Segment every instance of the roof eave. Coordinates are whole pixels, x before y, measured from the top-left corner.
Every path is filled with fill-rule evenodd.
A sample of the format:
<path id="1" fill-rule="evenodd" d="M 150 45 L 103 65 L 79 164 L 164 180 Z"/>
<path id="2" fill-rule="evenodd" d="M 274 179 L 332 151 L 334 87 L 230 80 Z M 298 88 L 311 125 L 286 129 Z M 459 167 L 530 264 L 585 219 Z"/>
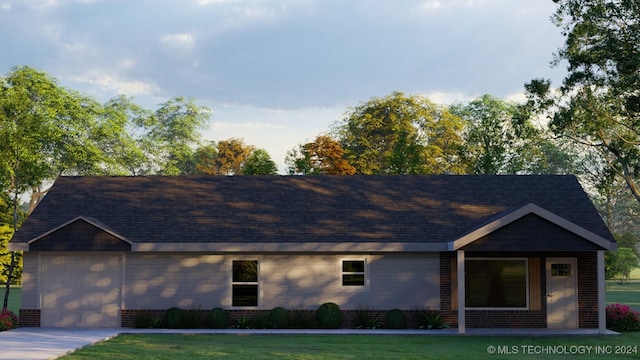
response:
<path id="1" fill-rule="evenodd" d="M 290 252 L 313 253 L 388 253 L 411 252 L 438 252 L 447 251 L 447 243 L 439 242 L 423 242 L 419 243 L 409 242 L 306 242 L 302 243 L 290 242 L 248 242 L 168 242 L 164 243 L 154 242 L 137 242 L 132 245 L 132 252 L 199 252 L 240 253 Z"/>

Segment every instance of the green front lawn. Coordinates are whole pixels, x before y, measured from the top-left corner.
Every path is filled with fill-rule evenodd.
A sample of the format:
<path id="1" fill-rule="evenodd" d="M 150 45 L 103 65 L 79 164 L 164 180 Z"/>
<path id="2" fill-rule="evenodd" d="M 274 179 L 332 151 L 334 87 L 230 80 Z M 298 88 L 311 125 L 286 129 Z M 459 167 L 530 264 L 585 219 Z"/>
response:
<path id="1" fill-rule="evenodd" d="M 583 358 L 640 359 L 640 333 L 626 333 L 620 336 L 564 337 L 497 337 L 475 336 L 426 336 L 364 335 L 341 336 L 329 335 L 295 335 L 291 336 L 265 335 L 122 335 L 110 340 L 75 352 L 62 358 L 66 360 L 135 359 L 165 359 L 169 360 L 192 359 L 346 359 L 518 359 L 556 359 Z M 554 350 L 556 354 L 548 354 Z"/>
<path id="2" fill-rule="evenodd" d="M 616 283 L 615 281 L 607 281 L 606 292 L 606 300 L 607 304 L 619 303 L 628 305 L 636 310 L 640 311 L 640 280 L 630 280 L 628 283 L 626 282 L 621 285 Z"/>
<path id="3" fill-rule="evenodd" d="M 10 292 L 8 300 L 8 309 L 18 315 L 21 307 L 22 291 L 21 287 L 17 286 L 11 286 Z M 5 285 L 0 285 L 0 310 L 1 310 L 2 305 L 5 294 Z"/>

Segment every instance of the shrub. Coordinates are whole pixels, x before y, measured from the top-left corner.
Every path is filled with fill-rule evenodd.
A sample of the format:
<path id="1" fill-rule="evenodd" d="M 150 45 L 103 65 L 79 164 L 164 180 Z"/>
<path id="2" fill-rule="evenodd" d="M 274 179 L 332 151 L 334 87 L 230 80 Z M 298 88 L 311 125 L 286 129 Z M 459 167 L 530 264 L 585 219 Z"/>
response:
<path id="1" fill-rule="evenodd" d="M 402 310 L 397 309 L 393 309 L 386 312 L 385 322 L 387 327 L 391 329 L 405 329 L 407 326 L 407 321 L 406 316 Z"/>
<path id="2" fill-rule="evenodd" d="M 173 308 L 168 309 L 164 316 L 163 323 L 165 327 L 172 329 L 178 329 L 183 327 L 184 310 L 176 307 L 171 307 Z"/>
<path id="3" fill-rule="evenodd" d="M 182 314 L 182 320 L 180 324 L 180 328 L 192 329 L 203 328 L 204 324 L 202 316 L 200 309 L 190 309 L 188 310 L 184 310 Z"/>
<path id="4" fill-rule="evenodd" d="M 267 320 L 269 328 L 283 329 L 289 326 L 290 319 L 290 315 L 288 311 L 281 307 L 277 307 L 272 309 L 268 315 Z"/>
<path id="5" fill-rule="evenodd" d="M 321 305 L 318 309 L 316 313 L 317 317 L 319 323 L 322 328 L 332 329 L 336 329 L 340 327 L 342 323 L 343 319 L 343 315 L 337 304 L 330 302 Z"/>
<path id="6" fill-rule="evenodd" d="M 449 328 L 449 324 L 442 320 L 442 317 L 440 312 L 436 310 L 416 309 L 417 322 L 419 329 L 440 329 Z"/>
<path id="7" fill-rule="evenodd" d="M 152 315 L 149 311 L 144 311 L 142 312 L 137 312 L 135 316 L 133 324 L 134 328 L 140 328 L 145 329 L 152 328 L 156 328 L 160 326 L 161 319 Z"/>
<path id="8" fill-rule="evenodd" d="M 0 314 L 0 331 L 4 331 L 13 329 L 17 327 L 18 323 L 18 317 L 11 311 L 7 310 L 3 310 Z"/>
<path id="9" fill-rule="evenodd" d="M 229 315 L 225 309 L 218 307 L 211 310 L 208 315 L 207 320 L 207 324 L 209 328 L 220 329 L 227 328 L 229 320 Z"/>
<path id="10" fill-rule="evenodd" d="M 240 318 L 236 319 L 234 327 L 240 329 L 264 329 L 268 328 L 268 320 L 267 316 L 260 313 L 244 312 Z"/>
<path id="11" fill-rule="evenodd" d="M 239 329 L 250 329 L 251 327 L 251 321 L 248 317 L 244 316 L 236 320 L 236 325 L 235 327 Z"/>
<path id="12" fill-rule="evenodd" d="M 612 304 L 606 307 L 606 320 L 607 328 L 612 330 L 621 332 L 626 331 L 636 331 L 640 330 L 640 312 L 633 310 L 628 305 Z"/>
<path id="13" fill-rule="evenodd" d="M 267 329 L 269 326 L 268 321 L 268 317 L 259 313 L 258 313 L 249 318 L 249 328 L 254 329 Z"/>
<path id="14" fill-rule="evenodd" d="M 292 310 L 290 313 L 291 318 L 290 319 L 290 327 L 296 329 L 313 329 L 319 327 L 316 316 L 313 311 L 309 310 Z"/>
<path id="15" fill-rule="evenodd" d="M 363 328 L 370 329 L 376 329 L 382 327 L 383 323 L 379 312 L 372 312 L 368 306 L 358 306 L 355 312 L 354 326 L 359 329 Z"/>

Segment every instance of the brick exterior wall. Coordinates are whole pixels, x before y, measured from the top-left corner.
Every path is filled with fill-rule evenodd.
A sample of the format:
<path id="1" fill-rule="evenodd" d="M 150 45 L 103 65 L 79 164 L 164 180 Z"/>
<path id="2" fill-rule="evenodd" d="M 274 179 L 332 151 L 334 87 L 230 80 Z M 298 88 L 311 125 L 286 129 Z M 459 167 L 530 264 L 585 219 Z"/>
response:
<path id="1" fill-rule="evenodd" d="M 576 257 L 578 266 L 578 277 L 577 281 L 578 293 L 579 328 L 598 328 L 598 322 L 597 252 L 579 253 L 511 253 L 507 255 L 499 253 L 472 253 L 467 252 L 465 257 L 540 257 L 540 288 L 541 306 L 540 310 L 465 310 L 466 327 L 471 328 L 547 328 L 546 307 L 546 257 Z M 457 310 L 452 309 L 452 293 L 451 288 L 452 260 L 457 255 L 453 252 L 440 253 L 440 279 L 441 309 L 444 319 L 453 327 L 457 327 L 458 314 Z"/>
<path id="2" fill-rule="evenodd" d="M 578 305 L 579 317 L 579 328 L 598 328 L 598 297 L 597 274 L 597 253 L 587 253 L 579 256 L 577 260 L 578 270 L 578 293 L 579 301 Z"/>
<path id="3" fill-rule="evenodd" d="M 41 309 L 20 309 L 19 316 L 19 327 L 40 327 L 41 323 Z"/>
<path id="4" fill-rule="evenodd" d="M 455 257 L 456 253 L 440 253 L 440 309 L 442 314 L 443 320 L 447 322 L 452 327 L 458 327 L 458 311 L 452 309 L 452 283 L 451 279 L 452 273 L 452 261 Z"/>

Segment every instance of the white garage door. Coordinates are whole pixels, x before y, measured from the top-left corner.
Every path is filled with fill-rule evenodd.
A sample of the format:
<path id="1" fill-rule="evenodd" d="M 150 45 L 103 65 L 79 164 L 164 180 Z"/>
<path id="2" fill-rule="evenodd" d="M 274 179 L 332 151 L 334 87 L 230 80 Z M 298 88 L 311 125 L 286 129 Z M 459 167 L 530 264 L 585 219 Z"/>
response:
<path id="1" fill-rule="evenodd" d="M 41 327 L 120 327 L 120 313 L 122 272 L 121 259 L 120 255 L 55 255 L 43 254 L 41 260 L 40 294 L 41 308 Z"/>

